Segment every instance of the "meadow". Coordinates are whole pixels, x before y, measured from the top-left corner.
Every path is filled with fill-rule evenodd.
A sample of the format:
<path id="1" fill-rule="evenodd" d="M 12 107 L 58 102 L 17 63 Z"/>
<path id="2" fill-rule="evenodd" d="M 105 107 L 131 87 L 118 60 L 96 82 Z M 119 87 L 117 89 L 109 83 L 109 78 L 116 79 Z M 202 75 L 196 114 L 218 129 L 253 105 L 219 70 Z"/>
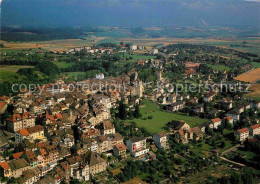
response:
<path id="1" fill-rule="evenodd" d="M 24 65 L 26 66 L 18 65 L 0 65 L 0 82 L 6 81 L 10 81 L 15 75 L 18 70 L 22 68 L 33 68 L 33 66 L 28 66 Z"/>
<path id="2" fill-rule="evenodd" d="M 232 69 L 227 66 L 221 65 L 214 65 L 208 64 L 209 67 L 215 70 L 220 71 L 226 70 L 228 72 Z"/>
<path id="3" fill-rule="evenodd" d="M 57 61 L 52 62 L 60 68 L 68 68 L 74 65 L 74 63 L 70 63 Z"/>
<path id="4" fill-rule="evenodd" d="M 167 123 L 173 120 L 179 121 L 182 120 L 186 121 L 191 127 L 197 126 L 207 121 L 206 119 L 202 119 L 198 117 L 194 117 L 183 115 L 185 114 L 177 113 L 171 113 L 160 110 L 154 102 L 147 100 L 143 100 L 144 104 L 140 107 L 140 109 L 142 116 L 141 118 L 130 120 L 136 123 L 138 127 L 142 127 L 146 128 L 149 132 L 154 133 L 161 131 L 165 131 L 164 128 Z M 153 118 L 148 120 L 147 116 L 152 116 Z"/>

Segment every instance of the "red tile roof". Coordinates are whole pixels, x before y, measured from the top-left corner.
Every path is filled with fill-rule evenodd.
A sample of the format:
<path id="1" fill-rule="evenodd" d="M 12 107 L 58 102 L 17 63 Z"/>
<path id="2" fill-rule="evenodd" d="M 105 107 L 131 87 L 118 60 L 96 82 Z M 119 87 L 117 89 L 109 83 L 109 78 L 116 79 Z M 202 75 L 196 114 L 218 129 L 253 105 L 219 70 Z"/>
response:
<path id="1" fill-rule="evenodd" d="M 5 102 L 0 102 L 0 109 L 2 108 L 7 104 Z"/>
<path id="2" fill-rule="evenodd" d="M 116 145 L 116 148 L 120 151 L 126 150 L 128 148 L 124 145 L 126 144 L 121 143 L 123 144 L 120 144 Z"/>
<path id="3" fill-rule="evenodd" d="M 8 99 L 8 97 L 6 96 L 2 96 L 1 95 L 0 100 L 4 101 Z"/>
<path id="4" fill-rule="evenodd" d="M 24 128 L 17 131 L 18 134 L 19 132 L 22 136 L 26 136 L 30 134 L 27 129 Z"/>
<path id="5" fill-rule="evenodd" d="M 224 118 L 228 120 L 228 121 L 234 119 L 230 116 Z"/>
<path id="6" fill-rule="evenodd" d="M 27 112 L 26 112 L 22 114 L 14 114 L 10 117 L 5 120 L 13 122 L 19 121 L 23 119 L 34 118 L 34 117 L 31 113 Z"/>
<path id="7" fill-rule="evenodd" d="M 1 161 L 0 166 L 5 170 L 9 169 L 9 166 L 7 162 L 2 162 Z"/>
<path id="8" fill-rule="evenodd" d="M 14 153 L 13 156 L 14 159 L 20 158 L 22 156 L 23 152 L 17 152 L 19 153 Z"/>
<path id="9" fill-rule="evenodd" d="M 214 118 L 216 119 L 212 119 L 210 120 L 214 123 L 216 123 L 222 120 L 219 118 Z"/>
<path id="10" fill-rule="evenodd" d="M 248 128 L 243 128 L 236 131 L 240 133 L 241 133 L 241 134 L 249 131 Z"/>
<path id="11" fill-rule="evenodd" d="M 27 129 L 30 134 L 42 131 L 44 130 L 42 126 L 41 125 L 37 125 L 33 127 L 31 127 Z"/>
<path id="12" fill-rule="evenodd" d="M 250 125 L 251 129 L 255 129 L 260 128 L 260 125 L 258 124 L 256 124 L 251 126 Z"/>

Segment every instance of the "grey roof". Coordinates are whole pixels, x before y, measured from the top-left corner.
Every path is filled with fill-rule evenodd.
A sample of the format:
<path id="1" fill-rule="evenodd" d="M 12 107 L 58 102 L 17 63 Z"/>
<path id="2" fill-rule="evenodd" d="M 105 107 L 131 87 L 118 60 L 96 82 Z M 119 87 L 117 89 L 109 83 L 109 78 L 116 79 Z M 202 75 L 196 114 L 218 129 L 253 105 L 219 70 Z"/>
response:
<path id="1" fill-rule="evenodd" d="M 138 142 L 146 139 L 143 137 L 134 137 L 129 139 L 129 140 L 133 142 L 134 144 L 134 142 Z"/>
<path id="2" fill-rule="evenodd" d="M 23 157 L 22 159 L 16 160 L 11 161 L 9 164 L 12 170 L 15 170 L 29 166 L 29 164 Z"/>
<path id="3" fill-rule="evenodd" d="M 84 158 L 84 162 L 89 163 L 90 166 L 92 166 L 105 162 L 105 160 L 99 156 L 100 155 L 96 153 L 91 151 L 88 151 L 84 156 L 83 154 Z"/>

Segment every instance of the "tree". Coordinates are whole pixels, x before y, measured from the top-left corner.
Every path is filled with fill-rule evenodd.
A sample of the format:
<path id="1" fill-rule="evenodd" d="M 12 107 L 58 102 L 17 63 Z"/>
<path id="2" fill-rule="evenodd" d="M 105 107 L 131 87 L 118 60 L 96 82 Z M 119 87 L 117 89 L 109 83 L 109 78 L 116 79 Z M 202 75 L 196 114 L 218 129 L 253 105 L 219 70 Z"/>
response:
<path id="1" fill-rule="evenodd" d="M 120 119 L 124 120 L 127 119 L 127 115 L 126 106 L 123 102 L 125 100 L 122 99 L 119 104 L 118 111 L 119 109 L 119 111 L 118 115 Z"/>
<path id="2" fill-rule="evenodd" d="M 140 118 L 142 115 L 140 111 L 139 106 L 137 103 L 135 106 L 134 117 L 136 118 Z"/>

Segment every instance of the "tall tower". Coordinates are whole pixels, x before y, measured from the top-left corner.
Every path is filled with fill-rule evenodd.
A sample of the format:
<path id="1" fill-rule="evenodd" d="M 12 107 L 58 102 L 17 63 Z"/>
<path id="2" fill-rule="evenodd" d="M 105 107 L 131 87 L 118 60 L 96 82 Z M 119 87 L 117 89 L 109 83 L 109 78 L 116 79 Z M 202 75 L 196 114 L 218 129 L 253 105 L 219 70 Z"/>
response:
<path id="1" fill-rule="evenodd" d="M 139 73 L 135 72 L 134 79 L 134 81 L 137 81 L 138 79 L 138 74 Z"/>
<path id="2" fill-rule="evenodd" d="M 157 71 L 157 77 L 160 82 L 162 79 L 162 70 L 158 70 L 160 71 Z"/>
<path id="3" fill-rule="evenodd" d="M 135 96 L 138 96 L 139 98 L 143 97 L 143 84 L 141 80 L 137 80 L 135 84 Z"/>

